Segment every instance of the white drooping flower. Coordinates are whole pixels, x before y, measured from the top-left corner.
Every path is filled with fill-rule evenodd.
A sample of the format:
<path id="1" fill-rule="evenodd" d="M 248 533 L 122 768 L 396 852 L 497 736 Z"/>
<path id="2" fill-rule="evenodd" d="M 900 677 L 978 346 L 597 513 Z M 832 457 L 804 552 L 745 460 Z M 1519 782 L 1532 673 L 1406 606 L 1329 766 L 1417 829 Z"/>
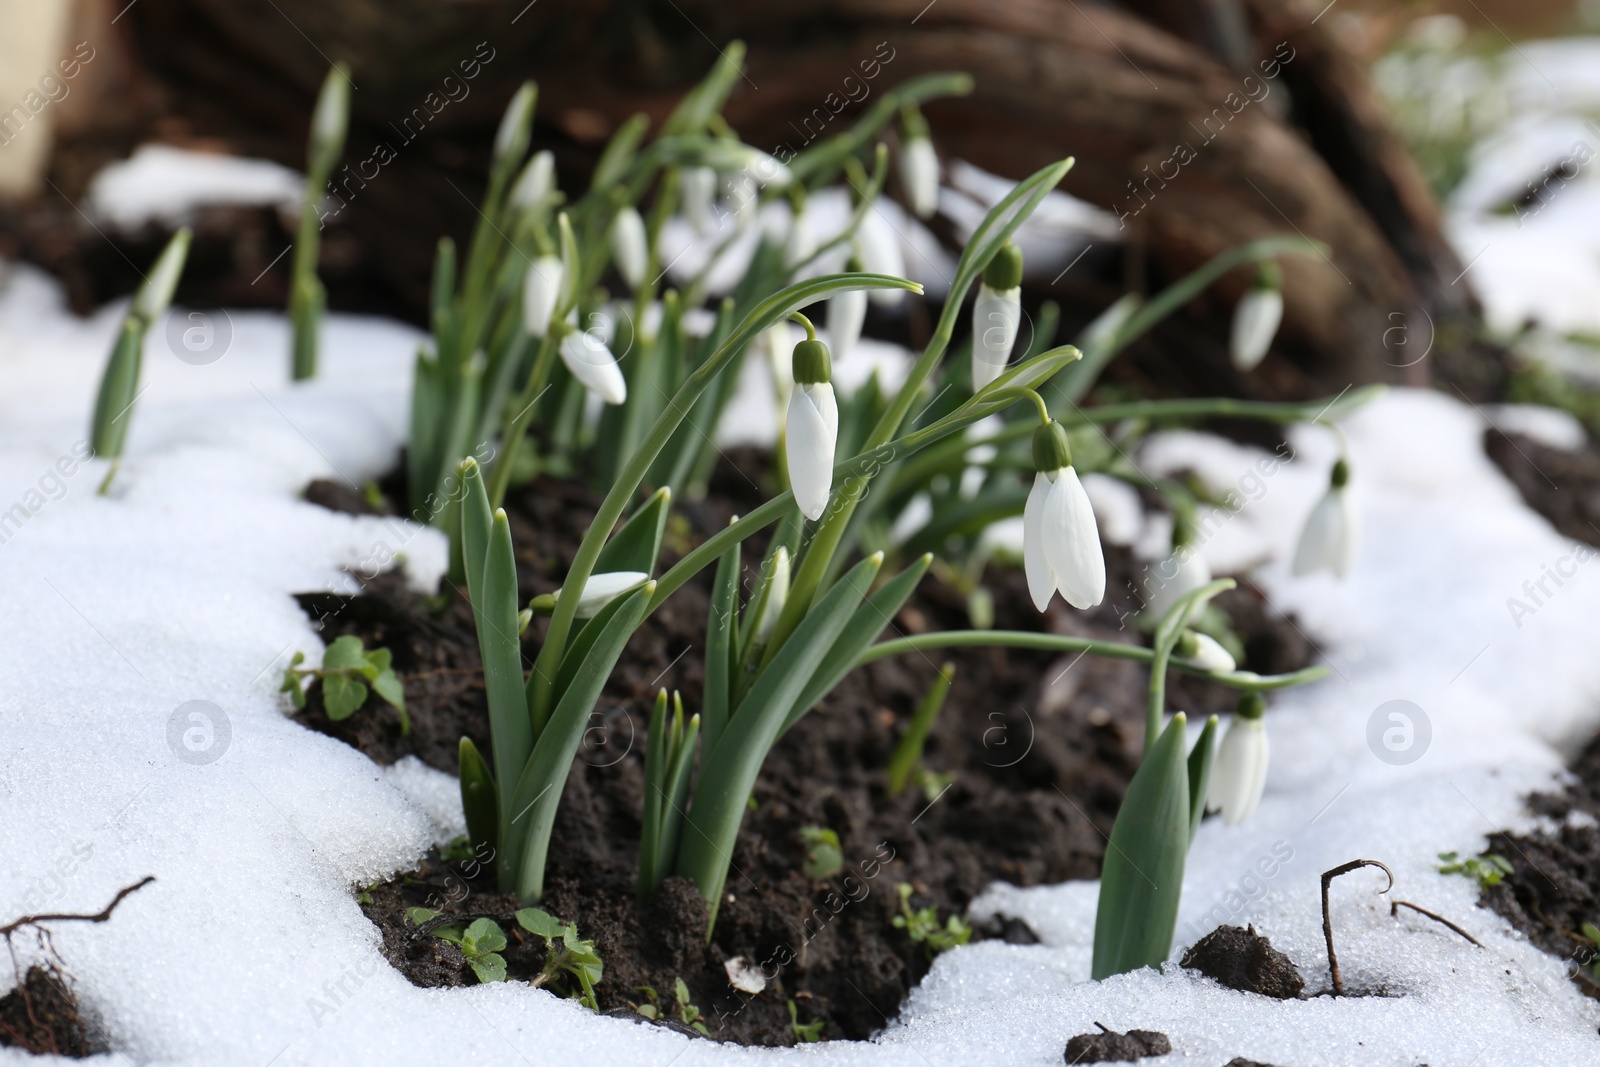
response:
<path id="1" fill-rule="evenodd" d="M 766 597 L 756 629 L 756 640 L 764 644 L 770 640 L 787 601 L 791 579 L 791 565 L 787 547 L 779 545 L 772 558 L 771 575 Z"/>
<path id="2" fill-rule="evenodd" d="M 1313 508 L 1301 533 L 1291 568 L 1294 575 L 1300 576 L 1326 569 L 1342 579 L 1348 575 L 1353 555 L 1356 536 L 1353 514 L 1346 499 L 1346 486 L 1348 479 L 1348 464 L 1341 458 L 1333 468 L 1329 489 Z"/>
<path id="3" fill-rule="evenodd" d="M 611 227 L 610 242 L 613 257 L 620 274 L 631 289 L 638 290 L 644 280 L 648 263 L 648 237 L 644 220 L 636 208 L 631 205 L 624 205 L 618 212 Z"/>
<path id="4" fill-rule="evenodd" d="M 1194 662 L 1212 673 L 1223 674 L 1232 673 L 1238 666 L 1232 655 L 1218 642 L 1207 634 L 1186 630 L 1180 637 L 1177 650 L 1181 656 Z"/>
<path id="5" fill-rule="evenodd" d="M 920 219 L 927 219 L 933 215 L 937 207 L 939 183 L 939 165 L 938 158 L 930 139 L 924 134 L 910 137 L 902 144 L 900 158 L 902 184 L 913 213 Z"/>
<path id="6" fill-rule="evenodd" d="M 816 252 L 816 240 L 810 226 L 810 212 L 802 205 L 792 217 L 786 239 L 784 259 L 785 265 L 792 268 L 808 260 Z"/>
<path id="7" fill-rule="evenodd" d="M 687 167 L 681 174 L 681 198 L 683 213 L 698 234 L 705 235 L 717 229 L 712 216 L 717 181 L 716 172 L 708 167 Z"/>
<path id="8" fill-rule="evenodd" d="M 560 297 L 565 275 L 565 266 L 559 257 L 549 254 L 538 256 L 529 267 L 525 276 L 523 307 L 525 330 L 531 337 L 540 338 L 545 336 Z"/>
<path id="9" fill-rule="evenodd" d="M 1227 825 L 1234 825 L 1246 820 L 1254 814 L 1262 795 L 1269 761 L 1269 746 L 1263 719 L 1265 703 L 1259 694 L 1251 693 L 1242 699 L 1215 756 L 1209 782 L 1206 805 L 1208 810 L 1221 812 Z"/>
<path id="10" fill-rule="evenodd" d="M 519 210 L 525 210 L 534 206 L 549 196 L 555 189 L 553 154 L 548 150 L 541 150 L 533 155 L 513 187 L 510 197 L 512 205 Z"/>
<path id="11" fill-rule="evenodd" d="M 1209 583 L 1213 577 L 1208 564 L 1198 551 L 1186 546 L 1174 548 L 1173 554 L 1154 566 L 1145 583 L 1146 601 L 1142 615 L 1152 624 L 1160 621 L 1181 597 Z"/>
<path id="12" fill-rule="evenodd" d="M 975 393 L 990 384 L 1004 372 L 1017 336 L 1021 318 L 1020 289 L 1022 258 L 1020 250 L 1009 240 L 995 255 L 987 266 L 974 304 L 971 361 L 972 388 Z"/>
<path id="13" fill-rule="evenodd" d="M 867 292 L 863 290 L 846 290 L 834 294 L 828 301 L 827 328 L 833 349 L 841 360 L 846 360 L 859 341 L 867 310 Z"/>
<path id="14" fill-rule="evenodd" d="M 785 453 L 790 485 L 796 504 L 808 520 L 816 520 L 823 514 L 830 494 L 838 428 L 838 409 L 831 381 L 831 359 L 826 345 L 812 337 L 794 346 L 792 357 L 794 387 L 789 400 L 785 425 Z"/>
<path id="15" fill-rule="evenodd" d="M 864 213 L 855 238 L 855 254 L 864 272 L 903 277 L 905 273 L 905 265 L 898 235 L 883 213 L 881 206 L 876 202 Z M 898 306 L 905 292 L 898 289 L 875 289 L 870 292 L 869 299 L 880 306 L 887 307 Z"/>
<path id="16" fill-rule="evenodd" d="M 627 391 L 626 383 L 615 358 L 598 330 L 581 331 L 572 329 L 560 341 L 558 351 L 563 363 L 580 383 L 608 404 L 619 405 L 626 401 Z"/>
<path id="17" fill-rule="evenodd" d="M 1071 606 L 1082 609 L 1095 606 L 1104 599 L 1106 576 L 1104 559 L 1092 506 L 1070 462 L 1066 431 L 1054 420 L 1035 430 L 1033 451 L 1036 476 L 1024 510 L 1024 563 L 1028 589 L 1037 609 L 1043 612 L 1057 590 Z"/>
<path id="18" fill-rule="evenodd" d="M 633 571 L 593 573 L 585 583 L 575 613 L 576 619 L 590 619 L 617 597 L 639 587 L 649 580 L 648 573 Z"/>
<path id="19" fill-rule="evenodd" d="M 1241 372 L 1248 372 L 1258 365 L 1267 353 L 1281 321 L 1283 309 L 1283 301 L 1279 283 L 1279 272 L 1275 264 L 1267 264 L 1258 276 L 1257 282 L 1236 306 L 1232 326 L 1230 348 L 1233 365 Z"/>

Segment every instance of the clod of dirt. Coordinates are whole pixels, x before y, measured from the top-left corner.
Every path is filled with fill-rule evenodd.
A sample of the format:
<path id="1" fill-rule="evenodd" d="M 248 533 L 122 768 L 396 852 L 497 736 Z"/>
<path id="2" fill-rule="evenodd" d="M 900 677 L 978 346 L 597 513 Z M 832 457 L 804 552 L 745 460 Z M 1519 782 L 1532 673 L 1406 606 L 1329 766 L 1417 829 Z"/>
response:
<path id="1" fill-rule="evenodd" d="M 1484 436 L 1485 453 L 1517 487 L 1525 503 L 1543 516 L 1564 536 L 1594 545 L 1600 543 L 1600 444 L 1590 439 L 1580 451 L 1570 452 L 1550 447 L 1525 436 L 1504 434 L 1491 428 Z"/>
<path id="2" fill-rule="evenodd" d="M 1260 1061 L 1251 1060 L 1241 1056 L 1228 1061 L 1223 1067 L 1275 1067 L 1275 1065 Z"/>
<path id="3" fill-rule="evenodd" d="M 1098 1024 L 1102 1032 L 1075 1035 L 1068 1040 L 1064 1056 L 1066 1064 L 1081 1064 L 1101 1062 L 1133 1062 L 1147 1056 L 1159 1056 L 1171 1053 L 1171 1044 L 1166 1035 L 1159 1032 L 1135 1029 L 1124 1034 L 1111 1031 Z"/>
<path id="4" fill-rule="evenodd" d="M 83 1058 L 103 1050 L 92 1043 L 86 1029 L 73 991 L 55 968 L 35 964 L 29 968 L 22 983 L 0 999 L 0 1046 L 21 1048 L 35 1054 L 49 1054 Z"/>
<path id="5" fill-rule="evenodd" d="M 976 938 L 986 940 L 998 940 L 1015 945 L 1032 945 L 1041 943 L 1039 936 L 1025 920 L 1013 916 L 993 915 L 973 924 Z"/>
<path id="6" fill-rule="evenodd" d="M 1294 999 L 1304 990 L 1305 981 L 1291 960 L 1271 946 L 1269 939 L 1256 933 L 1252 925 L 1245 930 L 1235 926 L 1223 925 L 1209 933 L 1187 951 L 1180 962 L 1183 967 L 1196 970 L 1233 989 L 1256 993 L 1278 999 Z"/>

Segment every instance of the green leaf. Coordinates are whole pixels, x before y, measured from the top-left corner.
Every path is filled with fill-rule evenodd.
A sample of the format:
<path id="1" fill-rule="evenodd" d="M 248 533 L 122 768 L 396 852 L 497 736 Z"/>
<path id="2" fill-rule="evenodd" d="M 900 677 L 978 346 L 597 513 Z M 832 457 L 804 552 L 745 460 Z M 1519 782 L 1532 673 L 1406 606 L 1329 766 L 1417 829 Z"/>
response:
<path id="1" fill-rule="evenodd" d="M 715 746 L 726 724 L 731 708 L 731 684 L 738 619 L 739 574 L 741 562 L 741 545 L 737 542 L 719 557 L 708 611 L 702 716 L 705 729 L 705 743 L 708 750 Z"/>
<path id="2" fill-rule="evenodd" d="M 597 557 L 593 573 L 624 571 L 653 573 L 662 542 L 672 496 L 671 487 L 663 487 L 655 492 L 610 539 Z"/>
<path id="3" fill-rule="evenodd" d="M 494 850 L 498 848 L 498 808 L 495 781 L 485 761 L 470 738 L 463 736 L 458 745 L 458 769 L 462 801 L 469 836 L 475 849 L 485 845 Z"/>
<path id="4" fill-rule="evenodd" d="M 941 668 L 933 683 L 913 714 L 912 719 L 894 750 L 887 770 L 888 788 L 891 796 L 900 794 L 910 782 L 912 774 L 920 762 L 927 738 L 946 700 L 952 683 L 955 667 L 954 663 L 946 663 Z"/>
<path id="5" fill-rule="evenodd" d="M 548 941 L 563 936 L 564 924 L 542 909 L 528 906 L 517 911 L 515 917 L 519 925 L 525 930 L 543 938 Z"/>
<path id="6" fill-rule="evenodd" d="M 590 186 L 591 190 L 603 192 L 615 184 L 628 169 L 649 126 L 649 116 L 641 113 L 632 116 L 619 126 L 608 143 L 595 167 Z"/>
<path id="7" fill-rule="evenodd" d="M 1189 784 L 1185 746 L 1186 715 L 1178 713 L 1149 751 L 1131 781 L 1113 828 L 1103 866 L 1095 930 L 1092 977 L 1097 980 L 1149 966 L 1158 967 L 1170 954 L 1190 836 Z"/>
<path id="8" fill-rule="evenodd" d="M 660 136 L 665 137 L 701 132 L 721 109 L 741 73 L 746 49 L 742 41 L 733 41 L 719 51 L 720 59 L 704 80 L 687 93 L 663 124 Z"/>
<path id="9" fill-rule="evenodd" d="M 462 940 L 462 949 L 468 956 L 476 956 L 501 951 L 506 947 L 507 941 L 503 931 L 494 920 L 484 917 L 474 920 L 465 930 Z"/>
<path id="10" fill-rule="evenodd" d="M 305 709 L 306 701 L 303 676 L 291 666 L 285 670 L 280 686 L 280 692 L 289 693 L 292 706 L 297 710 Z"/>
<path id="11" fill-rule="evenodd" d="M 644 792 L 642 811 L 640 853 L 638 876 L 638 899 L 643 904 L 653 893 L 662 876 L 660 838 L 662 805 L 667 793 L 667 780 L 669 764 L 669 736 L 666 724 L 668 693 L 663 687 L 658 693 L 649 721 L 645 755 Z"/>
<path id="12" fill-rule="evenodd" d="M 145 328 L 131 313 L 124 321 L 103 373 L 92 418 L 91 447 L 96 457 L 116 460 L 121 457 L 137 391 Z"/>
<path id="13" fill-rule="evenodd" d="M 659 846 L 661 859 L 656 869 L 662 876 L 674 866 L 678 852 L 684 815 L 689 802 L 690 774 L 695 755 L 701 722 L 698 715 L 691 718 L 673 754 L 667 777 L 666 794 L 662 808 Z M 681 719 L 682 711 L 681 699 L 677 699 L 677 714 Z"/>
<path id="14" fill-rule="evenodd" d="M 491 952 L 469 958 L 469 964 L 480 983 L 491 983 L 505 981 L 507 974 L 506 965 L 503 957 L 496 953 Z"/>
<path id="15" fill-rule="evenodd" d="M 621 605 L 557 704 L 519 778 L 510 804 L 501 810 L 513 813 L 502 838 L 520 842 L 517 893 L 527 903 L 542 897 L 547 849 L 555 815 L 571 766 L 594 705 L 624 646 L 639 624 L 655 587 L 653 581 L 621 599 Z"/>
<path id="16" fill-rule="evenodd" d="M 371 687 L 380 697 L 400 711 L 405 712 L 405 702 L 403 685 L 394 671 L 385 665 L 371 681 Z"/>
<path id="17" fill-rule="evenodd" d="M 325 709 L 330 720 L 340 721 L 350 716 L 365 703 L 368 693 L 367 686 L 346 673 L 324 674 L 322 681 L 323 697 Z"/>
<path id="18" fill-rule="evenodd" d="M 818 601 L 732 714 L 720 741 L 703 759 L 700 778 L 679 853 L 678 872 L 695 880 L 710 905 L 713 924 L 745 806 L 766 756 L 781 732 L 791 709 L 856 610 L 882 563 L 881 552 L 857 564 Z"/>
<path id="19" fill-rule="evenodd" d="M 1191 844 L 1203 818 L 1210 776 L 1216 750 L 1219 727 L 1218 715 L 1210 715 L 1207 720 L 1201 736 L 1188 757 L 1190 820 L 1189 840 Z"/>
<path id="20" fill-rule="evenodd" d="M 408 907 L 405 912 L 408 922 L 419 927 L 440 916 L 441 913 L 435 910 L 423 907 Z"/>
<path id="21" fill-rule="evenodd" d="M 473 605 L 483 667 L 491 731 L 494 778 L 499 791 L 501 839 L 497 851 L 497 865 L 503 884 L 509 886 L 517 856 L 518 837 L 507 833 L 507 811 L 514 811 L 511 794 L 533 748 L 535 731 L 525 698 L 518 624 L 516 570 L 507 517 L 501 509 L 493 517 L 482 577 L 482 601 Z"/>
<path id="22" fill-rule="evenodd" d="M 351 635 L 346 635 L 338 638 L 328 647 L 324 655 L 321 669 L 326 672 L 357 670 L 367 666 L 367 657 L 361 638 Z"/>

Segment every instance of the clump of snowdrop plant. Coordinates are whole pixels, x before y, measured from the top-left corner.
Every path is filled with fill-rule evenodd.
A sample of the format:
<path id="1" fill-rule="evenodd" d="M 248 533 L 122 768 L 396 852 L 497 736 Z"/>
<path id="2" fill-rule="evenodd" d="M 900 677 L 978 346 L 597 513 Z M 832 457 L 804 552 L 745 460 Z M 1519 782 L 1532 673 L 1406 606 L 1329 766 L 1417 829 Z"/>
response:
<path id="1" fill-rule="evenodd" d="M 1016 321 L 973 324 L 1003 331 L 968 389 L 936 388 L 960 369 L 947 365 L 967 294 L 982 280 L 985 301 L 1017 312 L 1022 262 L 1011 238 L 1072 166 L 1067 158 L 1020 181 L 972 232 L 929 340 L 896 391 L 876 383 L 849 401 L 834 395 L 831 354 L 800 309 L 826 301 L 836 353 L 855 344 L 865 300 L 921 292 L 903 273 L 897 237 L 879 209 L 888 155 L 873 139 L 898 113 L 915 141 L 915 108 L 932 98 L 971 89 L 964 75 L 925 75 L 886 93 L 851 127 L 782 162 L 734 141 L 718 116 L 744 53 L 737 45 L 646 141 L 647 120 L 625 122 L 602 155 L 588 193 L 568 204 L 537 157 L 525 164 L 533 89 L 507 113 L 511 131 L 498 141 L 480 226 L 458 282 L 453 249 L 443 242 L 436 272 L 433 347 L 419 356 L 412 487 L 448 486 L 446 520 L 476 623 L 493 739 L 492 761 L 461 741 L 461 793 L 474 846 L 492 848 L 500 885 L 530 903 L 542 896 L 552 827 L 581 737 L 608 676 L 637 627 L 698 572 L 714 567 L 700 694 L 660 693 L 649 718 L 638 891 L 643 901 L 672 873 L 694 881 L 716 915 L 747 803 L 771 748 L 855 667 L 887 656 L 969 644 L 1091 652 L 1150 665 L 1146 755 L 1112 835 L 1096 941 L 1097 978 L 1157 962 L 1169 951 L 1184 858 L 1204 805 L 1216 744 L 1215 719 L 1188 753 L 1182 712 L 1167 721 L 1165 679 L 1170 669 L 1206 676 L 1249 694 L 1320 678 L 1321 668 L 1270 678 L 1239 670 L 1222 648 L 1189 625 L 1227 580 L 1206 583 L 1174 599 L 1146 648 L 1029 631 L 942 631 L 878 640 L 934 561 L 927 551 L 873 549 L 887 503 L 927 491 L 930 478 L 979 465 L 982 484 L 964 498 L 972 515 L 928 547 L 980 530 L 997 515 L 1024 513 L 1026 578 L 1041 611 L 1058 591 L 1073 608 L 1089 609 L 1104 599 L 1105 561 L 1074 453 L 1107 467 L 1115 451 L 1096 446 L 1099 425 L 1241 412 L 1285 422 L 1314 417 L 1310 406 L 1171 401 L 1085 407 L 1079 348 L 1038 341 L 1015 353 Z M 725 408 L 744 358 L 766 347 L 787 387 L 783 457 L 789 486 L 657 571 L 673 491 L 702 485 L 711 459 L 708 432 Z M 505 491 L 538 470 L 584 471 L 605 493 L 556 593 L 519 605 Z M 704 273 L 680 289 L 660 290 L 660 228 L 675 213 L 714 242 L 728 238 L 708 217 L 721 179 L 744 217 L 781 196 L 797 209 L 788 227 L 758 227 L 749 270 L 730 296 L 708 302 Z M 793 235 L 806 195 L 848 173 L 856 204 L 844 229 L 796 256 Z M 1109 326 L 1098 363 L 1207 284 L 1185 281 Z M 1210 279 L 1242 263 L 1306 247 L 1275 238 L 1202 269 Z M 862 269 L 814 277 L 815 256 L 847 246 Z M 747 599 L 742 554 L 751 534 L 772 529 Z M 586 364 L 572 342 L 595 316 L 615 325 L 589 331 L 607 352 Z M 686 313 L 710 303 L 712 323 L 702 335 L 686 330 Z M 538 647 L 531 673 L 523 670 L 523 630 Z M 1012 473 L 1031 459 L 1032 489 L 1017 484 Z M 606 284 L 615 275 L 632 297 L 614 302 Z M 996 427 L 975 452 L 968 428 Z M 1162 871 L 1152 894 L 1135 869 Z M 609 401 L 595 420 L 587 394 Z"/>

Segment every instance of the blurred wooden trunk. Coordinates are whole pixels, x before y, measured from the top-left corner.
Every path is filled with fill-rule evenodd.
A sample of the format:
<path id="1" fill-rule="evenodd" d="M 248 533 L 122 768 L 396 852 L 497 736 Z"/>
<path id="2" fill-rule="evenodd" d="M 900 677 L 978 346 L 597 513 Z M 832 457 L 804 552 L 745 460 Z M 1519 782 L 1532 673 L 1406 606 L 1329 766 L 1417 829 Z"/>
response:
<path id="1" fill-rule="evenodd" d="M 1131 0 L 1120 9 L 1071 0 L 849 0 L 801 0 L 775 5 L 695 0 L 537 0 L 143 0 L 128 13 L 140 61 L 195 131 L 224 137 L 244 150 L 299 166 L 311 99 L 330 61 L 348 61 L 357 86 L 347 162 L 359 169 L 381 142 L 396 154 L 372 177 L 340 172 L 349 204 L 342 223 L 403 302 L 421 313 L 434 239 L 469 233 L 499 111 L 523 78 L 540 83 L 538 140 L 555 150 L 566 187 L 580 189 L 604 137 L 636 110 L 659 118 L 715 60 L 717 43 L 742 38 L 750 47 L 746 77 L 726 109 L 732 125 L 757 146 L 800 146 L 821 115 L 840 129 L 850 114 L 830 115 L 864 60 L 878 63 L 877 87 L 932 70 L 964 70 L 977 79 L 974 95 L 927 109 L 940 152 L 1014 179 L 1067 154 L 1078 158 L 1064 189 L 1116 213 L 1125 227 L 1122 256 L 1062 276 L 1050 289 L 1078 323 L 1128 285 L 1152 290 L 1234 244 L 1266 234 L 1298 233 L 1327 243 L 1327 256 L 1286 260 L 1287 315 L 1276 357 L 1247 379 L 1232 372 L 1225 354 L 1226 317 L 1251 276 L 1238 270 L 1132 355 L 1127 370 L 1163 392 L 1206 388 L 1244 395 L 1305 395 L 1420 374 L 1439 359 L 1491 366 L 1467 341 L 1475 310 L 1423 179 L 1388 126 L 1360 61 L 1338 43 L 1316 4 L 1292 0 Z M 1404 370 L 1428 344 L 1434 357 Z"/>

